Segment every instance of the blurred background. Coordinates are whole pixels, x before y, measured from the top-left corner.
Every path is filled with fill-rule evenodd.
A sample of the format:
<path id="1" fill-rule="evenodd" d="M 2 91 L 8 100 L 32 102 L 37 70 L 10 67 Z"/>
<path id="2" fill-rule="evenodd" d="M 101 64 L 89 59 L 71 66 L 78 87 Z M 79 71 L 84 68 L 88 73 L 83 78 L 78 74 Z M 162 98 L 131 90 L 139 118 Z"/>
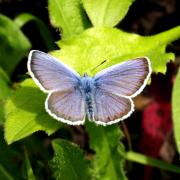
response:
<path id="1" fill-rule="evenodd" d="M 126 149 L 132 149 L 137 152 L 139 152 L 157 159 L 161 159 L 167 162 L 179 165 L 179 157 L 176 150 L 174 139 L 172 119 L 171 108 L 171 99 L 173 84 L 180 61 L 180 39 L 167 47 L 167 51 L 175 53 L 176 57 L 175 62 L 170 61 L 167 65 L 167 71 L 165 75 L 160 73 L 156 74 L 152 74 L 151 84 L 146 87 L 142 94 L 135 98 L 135 103 L 137 111 L 129 118 L 120 125 L 124 133 L 123 143 L 124 143 Z M 180 0 L 136 0 L 131 7 L 127 15 L 117 27 L 125 31 L 135 33 L 142 35 L 149 36 L 172 28 L 176 26 L 180 25 Z M 0 13 L 12 19 L 23 12 L 30 13 L 42 20 L 48 27 L 52 36 L 53 42 L 59 40 L 61 36 L 59 31 L 51 26 L 48 13 L 46 0 L 0 0 Z M 47 147 L 47 151 L 44 153 L 50 158 L 52 155 L 52 149 L 48 145 L 50 140 L 56 137 L 70 137 L 74 142 L 78 144 L 87 151 L 92 152 L 89 148 L 87 135 L 83 127 L 70 127 L 70 130 L 65 129 L 57 132 L 50 137 L 42 132 L 38 132 L 25 140 L 28 146 L 32 151 L 33 156 L 41 163 L 43 157 L 40 157 L 39 154 L 41 147 L 35 147 L 39 142 L 39 146 Z M 127 162 L 126 165 L 128 178 L 131 180 L 136 179 L 165 179 L 169 180 L 180 179 L 179 175 L 171 172 L 167 172 L 159 169 L 141 165 L 136 163 L 131 164 Z M 57 48 L 55 43 L 53 43 L 47 47 L 38 28 L 33 22 L 30 22 L 21 28 L 24 33 L 32 43 L 32 49 L 38 49 L 46 52 Z M 21 81 L 28 77 L 26 64 L 28 58 L 24 58 L 18 65 L 11 75 L 12 85 L 16 89 L 16 83 Z M 40 174 L 39 179 L 48 179 L 50 173 L 48 168 L 41 168 L 41 165 L 37 166 L 32 161 L 32 166 L 39 167 L 35 170 Z M 1 149 L 0 160 L 3 155 L 3 151 L 11 151 L 9 147 L 5 145 L 5 142 L 1 142 L 3 148 Z M 17 155 L 14 160 L 21 165 L 21 161 Z M 21 148 L 18 143 L 13 144 L 14 148 Z M 71 137 L 69 132 L 73 132 L 73 136 Z M 10 161 L 4 157 L 3 157 L 4 161 Z M 7 156 L 7 158 L 12 158 L 12 156 Z"/>

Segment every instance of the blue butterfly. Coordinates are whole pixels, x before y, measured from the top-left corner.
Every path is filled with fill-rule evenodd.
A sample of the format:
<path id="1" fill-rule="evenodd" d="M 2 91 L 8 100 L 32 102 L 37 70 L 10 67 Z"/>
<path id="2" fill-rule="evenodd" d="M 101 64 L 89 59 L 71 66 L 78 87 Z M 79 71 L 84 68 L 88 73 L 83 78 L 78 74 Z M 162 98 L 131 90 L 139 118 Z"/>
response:
<path id="1" fill-rule="evenodd" d="M 87 114 L 89 119 L 98 124 L 105 125 L 116 123 L 130 116 L 134 110 L 134 105 L 132 98 L 139 94 L 144 88 L 151 73 L 151 67 L 150 62 L 147 57 L 138 58 L 114 65 L 99 72 L 94 77 L 90 77 L 86 74 L 82 77 L 75 71 L 57 59 L 41 51 L 34 50 L 30 52 L 28 62 L 28 70 L 33 79 L 40 88 L 40 89 L 48 94 L 45 104 L 46 111 L 53 117 L 58 120 L 71 125 L 79 125 L 84 123 L 86 115 Z"/>

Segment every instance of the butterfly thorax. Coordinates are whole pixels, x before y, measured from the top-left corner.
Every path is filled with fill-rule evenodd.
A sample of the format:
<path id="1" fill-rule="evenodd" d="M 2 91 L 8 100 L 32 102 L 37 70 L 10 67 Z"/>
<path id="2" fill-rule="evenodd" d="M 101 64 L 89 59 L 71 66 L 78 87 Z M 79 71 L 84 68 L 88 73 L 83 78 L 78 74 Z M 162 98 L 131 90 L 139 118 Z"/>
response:
<path id="1" fill-rule="evenodd" d="M 86 104 L 86 109 L 88 116 L 88 118 L 92 120 L 93 118 L 93 103 L 92 94 L 94 87 L 94 83 L 93 78 L 89 77 L 86 73 L 81 79 L 81 88 L 83 92 Z"/>

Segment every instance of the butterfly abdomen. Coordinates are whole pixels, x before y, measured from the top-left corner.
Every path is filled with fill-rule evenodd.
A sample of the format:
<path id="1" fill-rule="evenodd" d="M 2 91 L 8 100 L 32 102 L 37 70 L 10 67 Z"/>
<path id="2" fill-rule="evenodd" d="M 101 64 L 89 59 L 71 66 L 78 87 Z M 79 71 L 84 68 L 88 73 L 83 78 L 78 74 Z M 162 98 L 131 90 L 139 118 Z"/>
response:
<path id="1" fill-rule="evenodd" d="M 92 78 L 88 77 L 84 76 L 86 77 L 83 77 L 81 83 L 82 81 L 82 88 L 84 92 L 85 99 L 86 105 L 86 109 L 88 116 L 88 117 L 91 121 L 93 118 L 93 113 L 94 115 L 93 108 L 92 93 L 93 87 L 93 83 Z"/>
<path id="2" fill-rule="evenodd" d="M 86 106 L 87 108 L 88 118 L 92 120 L 93 118 L 93 109 L 92 100 L 91 93 L 86 93 L 85 96 Z"/>

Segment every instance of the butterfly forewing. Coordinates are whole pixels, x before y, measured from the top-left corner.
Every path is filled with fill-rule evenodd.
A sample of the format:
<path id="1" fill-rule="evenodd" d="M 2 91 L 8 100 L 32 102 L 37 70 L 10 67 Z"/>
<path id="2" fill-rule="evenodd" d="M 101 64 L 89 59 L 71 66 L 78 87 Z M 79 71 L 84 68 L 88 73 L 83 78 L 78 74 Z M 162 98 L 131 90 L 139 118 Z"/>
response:
<path id="1" fill-rule="evenodd" d="M 94 79 L 95 81 L 96 87 L 101 89 L 107 92 L 115 94 L 122 96 L 134 97 L 135 96 L 141 92 L 146 84 L 147 79 L 148 79 L 151 72 L 150 63 L 148 59 L 146 58 L 136 58 L 138 59 L 131 60 L 112 66 L 109 68 L 103 70 L 95 75 Z"/>
<path id="2" fill-rule="evenodd" d="M 74 71 L 58 60 L 47 54 L 40 51 L 35 50 L 30 52 L 28 63 L 28 69 L 31 75 L 35 81 L 40 87 L 42 90 L 47 91 L 66 90 L 70 89 L 76 86 L 77 86 L 78 82 L 79 82 L 80 78 L 79 74 Z"/>
<path id="3" fill-rule="evenodd" d="M 97 88 L 98 89 L 95 89 L 93 97 L 94 101 L 94 119 L 97 124 L 108 125 L 108 124 L 112 124 L 124 119 L 130 115 L 133 111 L 134 110 L 134 106 L 131 99 L 119 96 L 109 93 Z"/>
<path id="4" fill-rule="evenodd" d="M 85 104 L 82 93 L 81 92 L 78 88 L 76 88 L 70 91 L 64 91 L 54 92 L 51 94 L 49 96 L 46 101 L 46 109 L 49 113 L 51 115 L 57 119 L 66 123 L 74 125 L 83 124 L 85 116 Z"/>

